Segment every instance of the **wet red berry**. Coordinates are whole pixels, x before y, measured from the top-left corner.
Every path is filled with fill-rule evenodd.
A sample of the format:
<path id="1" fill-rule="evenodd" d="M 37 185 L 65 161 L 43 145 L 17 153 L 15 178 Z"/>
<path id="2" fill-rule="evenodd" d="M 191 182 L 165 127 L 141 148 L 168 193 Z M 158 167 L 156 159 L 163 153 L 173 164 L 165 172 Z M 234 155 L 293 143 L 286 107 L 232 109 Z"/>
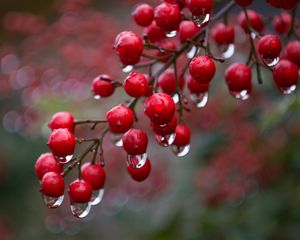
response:
<path id="1" fill-rule="evenodd" d="M 112 95 L 115 89 L 113 85 L 113 83 L 112 78 L 108 75 L 102 74 L 94 79 L 92 85 L 92 89 L 94 93 L 95 96 L 106 97 L 108 97 Z"/>
<path id="2" fill-rule="evenodd" d="M 162 29 L 158 27 L 155 21 L 153 21 L 150 26 L 146 27 L 144 30 L 144 36 L 147 36 L 147 38 L 150 42 L 154 43 L 162 40 L 166 38 L 166 34 L 165 33 Z"/>
<path id="3" fill-rule="evenodd" d="M 227 25 L 226 25 L 223 23 L 218 23 L 212 28 L 211 33 L 213 40 L 219 45 L 228 45 L 233 43 L 235 38 L 235 36 L 234 27 Z"/>
<path id="4" fill-rule="evenodd" d="M 97 163 L 85 163 L 81 168 L 81 175 L 83 180 L 84 180 L 91 186 L 93 190 L 98 190 L 103 188 L 105 181 L 106 177 L 105 170 Z"/>
<path id="5" fill-rule="evenodd" d="M 69 187 L 68 191 L 71 204 L 72 203 L 88 203 L 91 199 L 93 190 L 91 186 L 85 180 L 81 180 L 77 179 L 70 184 Z"/>
<path id="6" fill-rule="evenodd" d="M 253 0 L 235 0 L 236 3 L 243 7 L 245 7 L 250 6 L 253 2 Z"/>
<path id="7" fill-rule="evenodd" d="M 75 145 L 76 145 L 75 138 L 72 132 L 65 128 L 61 128 L 59 129 L 55 129 L 50 135 L 47 143 L 52 152 L 54 156 L 61 157 L 65 157 L 73 154 L 74 153 Z"/>
<path id="8" fill-rule="evenodd" d="M 63 171 L 63 169 L 60 165 L 55 159 L 52 153 L 43 153 L 45 154 L 41 154 L 39 158 L 37 160 L 35 164 L 35 172 L 39 180 L 41 180 L 44 175 L 45 174 L 49 172 L 55 172 L 59 174 Z"/>
<path id="9" fill-rule="evenodd" d="M 292 62 L 300 66 L 300 41 L 294 40 L 296 41 L 292 41 L 287 44 L 285 50 L 285 57 Z"/>
<path id="10" fill-rule="evenodd" d="M 145 95 L 146 92 L 148 88 L 148 84 L 147 79 L 144 74 L 143 74 L 136 72 L 131 72 L 125 80 L 123 86 L 126 92 L 129 96 L 137 98 L 142 96 Z"/>
<path id="11" fill-rule="evenodd" d="M 252 28 L 256 31 L 258 32 L 262 32 L 264 28 L 264 23 L 260 14 L 257 12 L 253 10 L 247 10 L 247 14 L 249 19 L 249 23 Z M 241 12 L 239 16 L 239 21 L 240 25 L 243 29 L 246 32 L 244 33 L 249 33 L 249 31 L 245 14 L 244 12 Z"/>
<path id="12" fill-rule="evenodd" d="M 173 145 L 180 146 L 185 146 L 189 144 L 190 143 L 191 135 L 190 128 L 183 124 L 179 124 L 181 125 L 177 125 L 175 133 L 176 133 L 176 135 L 175 139 L 173 143 Z"/>
<path id="13" fill-rule="evenodd" d="M 164 31 L 166 32 L 177 31 L 181 20 L 181 13 L 179 8 L 177 4 L 172 4 L 164 2 L 163 2 L 155 8 L 154 13 L 154 18 L 157 25 L 159 27 Z"/>
<path id="14" fill-rule="evenodd" d="M 66 128 L 73 133 L 75 125 L 74 124 L 74 118 L 72 114 L 68 112 L 59 112 L 55 114 L 54 114 L 48 125 L 48 127 L 52 130 L 60 128 Z"/>
<path id="15" fill-rule="evenodd" d="M 47 172 L 43 177 L 41 181 L 41 190 L 40 190 L 44 195 L 55 198 L 62 196 L 64 193 L 65 184 L 64 179 L 61 175 L 55 172 Z"/>
<path id="16" fill-rule="evenodd" d="M 215 74 L 216 70 L 215 64 L 211 59 L 210 57 L 206 56 L 198 56 L 193 58 L 189 66 L 189 71 L 192 77 L 200 83 L 202 84 L 209 83 L 213 78 Z"/>
<path id="17" fill-rule="evenodd" d="M 133 166 L 129 165 L 127 166 L 127 170 L 132 179 L 139 182 L 144 181 L 149 175 L 151 171 L 151 164 L 149 159 L 146 159 L 146 161 L 144 165 L 142 167 L 138 168 L 134 168 Z"/>
<path id="18" fill-rule="evenodd" d="M 175 114 L 174 115 L 171 121 L 164 126 L 158 125 L 160 124 L 154 124 L 152 121 L 151 124 L 152 129 L 156 134 L 164 136 L 175 133 L 175 131 L 177 124 L 177 118 Z"/>
<path id="19" fill-rule="evenodd" d="M 159 77 L 157 81 L 158 81 L 158 87 L 165 93 L 170 95 L 176 93 L 177 87 L 177 83 L 175 74 L 174 69 L 168 69 L 162 73 Z M 178 76 L 178 83 L 179 89 L 183 89 L 184 81 L 183 77 L 182 76 Z"/>
<path id="20" fill-rule="evenodd" d="M 177 48 L 176 43 L 169 41 L 164 40 L 159 43 L 158 46 L 161 49 L 157 51 L 156 56 L 159 58 L 161 58 L 161 62 L 168 62 L 170 59 L 173 53 Z"/>
<path id="21" fill-rule="evenodd" d="M 275 35 L 265 35 L 259 40 L 258 45 L 258 51 L 261 56 L 265 59 L 273 59 L 279 56 L 281 51 L 281 40 Z"/>
<path id="22" fill-rule="evenodd" d="M 198 16 L 204 15 L 206 14 L 210 14 L 211 10 L 212 12 L 213 4 L 213 0 L 186 0 L 186 4 L 188 9 L 190 10 L 193 15 Z"/>
<path id="23" fill-rule="evenodd" d="M 197 81 L 191 76 L 189 75 L 187 78 L 187 86 L 190 92 L 191 93 L 196 94 L 200 94 L 208 92 L 209 88 L 209 83 L 206 83 L 202 84 Z"/>
<path id="24" fill-rule="evenodd" d="M 122 139 L 123 143 L 123 147 L 126 152 L 131 155 L 140 155 L 145 153 L 147 149 L 148 141 L 147 133 L 139 129 L 137 129 L 131 128 L 133 129 L 129 129 L 123 136 Z"/>
<path id="25" fill-rule="evenodd" d="M 179 37 L 182 44 L 188 40 L 190 40 L 202 29 L 198 27 L 191 21 L 184 20 L 186 21 L 182 21 L 179 26 Z"/>
<path id="26" fill-rule="evenodd" d="M 140 26 L 145 27 L 150 25 L 154 17 L 154 11 L 152 7 L 150 5 L 146 4 L 141 4 L 137 6 L 133 12 L 132 15 L 136 23 Z"/>
<path id="27" fill-rule="evenodd" d="M 288 13 L 282 13 L 282 14 L 274 16 L 273 22 L 273 26 L 276 31 L 280 34 L 284 34 L 288 32 L 290 28 L 292 20 L 292 18 L 290 14 Z"/>
<path id="28" fill-rule="evenodd" d="M 134 122 L 134 115 L 132 110 L 126 106 L 122 104 L 119 105 L 113 108 L 107 112 L 106 117 L 108 121 L 110 129 L 111 132 L 116 133 L 124 133 L 130 129 Z"/>

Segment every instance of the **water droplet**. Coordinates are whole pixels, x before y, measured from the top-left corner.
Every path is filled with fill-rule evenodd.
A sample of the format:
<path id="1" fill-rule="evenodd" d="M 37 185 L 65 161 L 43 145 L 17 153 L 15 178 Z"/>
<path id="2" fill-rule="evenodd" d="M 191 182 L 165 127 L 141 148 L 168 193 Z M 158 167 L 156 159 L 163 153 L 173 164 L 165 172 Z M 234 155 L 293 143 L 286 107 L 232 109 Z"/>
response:
<path id="1" fill-rule="evenodd" d="M 53 197 L 47 196 L 43 194 L 42 193 L 43 200 L 45 205 L 49 208 L 55 208 L 59 207 L 62 203 L 64 199 L 64 195 L 63 195 L 59 197 Z"/>
<path id="2" fill-rule="evenodd" d="M 96 100 L 100 100 L 101 98 L 101 96 L 99 95 L 94 95 L 94 99 Z"/>
<path id="3" fill-rule="evenodd" d="M 269 67 L 274 67 L 279 61 L 279 57 L 275 57 L 277 58 L 271 59 L 262 58 L 264 63 Z"/>
<path id="4" fill-rule="evenodd" d="M 285 87 L 281 87 L 279 88 L 282 93 L 287 95 L 290 94 L 296 90 L 296 85 L 291 85 L 293 86 Z"/>
<path id="5" fill-rule="evenodd" d="M 73 155 L 70 155 L 66 156 L 55 156 L 56 160 L 61 164 L 65 164 L 71 161 L 73 157 Z"/>
<path id="6" fill-rule="evenodd" d="M 72 214 L 76 217 L 78 218 L 82 218 L 86 217 L 89 213 L 91 208 L 91 204 L 89 203 L 72 203 L 70 206 Z"/>
<path id="7" fill-rule="evenodd" d="M 188 144 L 189 145 L 181 146 L 175 146 L 177 145 L 172 146 L 173 153 L 178 157 L 183 157 L 187 155 L 189 153 L 190 149 L 190 145 Z"/>
<path id="8" fill-rule="evenodd" d="M 176 105 L 179 101 L 179 95 L 176 93 L 172 95 L 173 100 Z"/>
<path id="9" fill-rule="evenodd" d="M 235 52 L 235 45 L 233 44 L 228 44 L 230 45 L 222 46 L 221 49 L 222 53 L 222 57 L 225 59 L 228 59 L 232 57 Z"/>
<path id="10" fill-rule="evenodd" d="M 231 91 L 231 95 L 235 98 L 241 100 L 245 100 L 249 98 L 250 96 L 248 90 L 243 90 L 239 92 Z"/>
<path id="11" fill-rule="evenodd" d="M 166 35 L 168 38 L 171 38 L 176 36 L 177 35 L 177 31 L 175 30 L 173 31 L 167 32 Z"/>
<path id="12" fill-rule="evenodd" d="M 156 139 L 159 144 L 164 147 L 168 147 L 169 146 L 174 142 L 176 134 L 175 136 L 175 133 L 172 134 L 167 134 L 163 136 L 161 135 L 156 135 Z"/>
<path id="13" fill-rule="evenodd" d="M 137 155 L 128 155 L 127 158 L 127 164 L 134 168 L 141 168 L 145 163 L 147 159 L 147 153 L 143 153 L 145 154 Z"/>
<path id="14" fill-rule="evenodd" d="M 192 19 L 194 23 L 197 27 L 200 27 L 205 24 L 210 20 L 210 14 L 204 14 L 200 15 L 194 15 L 193 14 Z"/>
<path id="15" fill-rule="evenodd" d="M 128 65 L 124 67 L 123 67 L 122 71 L 125 73 L 128 73 L 132 71 L 133 70 L 133 66 L 132 65 Z"/>
<path id="16" fill-rule="evenodd" d="M 99 190 L 94 190 L 92 196 L 90 203 L 93 206 L 98 204 L 102 201 L 104 193 L 104 189 L 97 189 Z"/>
<path id="17" fill-rule="evenodd" d="M 258 36 L 257 35 L 255 32 L 251 32 L 251 38 L 254 39 Z"/>
<path id="18" fill-rule="evenodd" d="M 191 94 L 190 96 L 190 99 L 193 101 L 197 108 L 201 108 L 205 107 L 208 101 L 208 92 L 204 92 L 206 93 L 195 94 Z"/>
<path id="19" fill-rule="evenodd" d="M 197 49 L 194 45 L 187 53 L 186 56 L 187 58 L 192 59 L 196 54 Z"/>
<path id="20" fill-rule="evenodd" d="M 110 136 L 111 140 L 116 147 L 122 147 L 123 145 L 122 136 L 123 136 L 122 134 L 118 134 L 110 133 Z"/>

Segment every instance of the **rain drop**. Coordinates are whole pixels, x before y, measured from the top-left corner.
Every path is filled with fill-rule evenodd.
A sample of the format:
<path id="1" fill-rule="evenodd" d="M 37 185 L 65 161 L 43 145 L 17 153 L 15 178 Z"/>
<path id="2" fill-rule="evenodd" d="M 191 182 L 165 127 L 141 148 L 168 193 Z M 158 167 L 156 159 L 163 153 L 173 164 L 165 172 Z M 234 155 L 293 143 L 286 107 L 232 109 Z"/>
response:
<path id="1" fill-rule="evenodd" d="M 239 92 L 233 91 L 231 91 L 231 95 L 235 98 L 241 100 L 245 100 L 249 98 L 250 96 L 248 90 L 243 90 Z"/>
<path id="2" fill-rule="evenodd" d="M 179 101 L 179 95 L 176 93 L 172 95 L 173 100 L 176 105 Z"/>
<path id="3" fill-rule="evenodd" d="M 273 59 L 269 59 L 263 58 L 264 63 L 269 67 L 274 67 L 279 61 L 279 57 L 277 57 Z"/>
<path id="4" fill-rule="evenodd" d="M 177 35 L 177 31 L 175 30 L 176 31 L 171 31 L 166 33 L 166 36 L 169 38 L 175 37 Z"/>
<path id="5" fill-rule="evenodd" d="M 89 213 L 91 208 L 91 204 L 89 203 L 72 203 L 70 206 L 72 214 L 76 217 L 78 218 L 82 218 L 86 217 Z"/>
<path id="6" fill-rule="evenodd" d="M 192 59 L 196 54 L 197 49 L 194 45 L 187 53 L 186 56 L 187 58 Z"/>
<path id="7" fill-rule="evenodd" d="M 64 195 L 63 195 L 59 197 L 53 197 L 47 196 L 43 194 L 42 193 L 43 200 L 45 205 L 49 208 L 55 208 L 59 207 L 62 203 L 64 199 Z"/>
<path id="8" fill-rule="evenodd" d="M 172 146 L 173 153 L 178 157 L 183 157 L 187 155 L 189 153 L 190 149 L 190 145 L 188 144 L 189 145 L 181 146 L 175 146 L 177 145 Z"/>
<path id="9" fill-rule="evenodd" d="M 205 24 L 210 20 L 210 14 L 205 14 L 201 15 L 194 15 L 193 14 L 192 19 L 194 23 L 197 27 L 200 27 Z"/>
<path id="10" fill-rule="evenodd" d="M 118 134 L 110 133 L 110 136 L 111 140 L 116 147 L 121 147 L 123 146 L 122 135 L 123 134 Z"/>
<path id="11" fill-rule="evenodd" d="M 235 52 L 235 45 L 233 44 L 228 44 L 230 45 L 223 46 L 221 52 L 222 50 L 222 56 L 224 59 L 228 59 L 232 57 Z"/>
<path id="12" fill-rule="evenodd" d="M 127 164 L 134 168 L 139 168 L 143 167 L 147 159 L 147 153 L 143 153 L 145 154 L 137 155 L 128 155 L 127 158 Z"/>
<path id="13" fill-rule="evenodd" d="M 71 161 L 73 157 L 73 155 L 70 155 L 66 156 L 55 156 L 56 160 L 61 164 L 65 164 Z"/>
<path id="14" fill-rule="evenodd" d="M 202 108 L 206 106 L 208 101 L 208 92 L 204 92 L 206 93 L 195 94 L 191 94 L 190 97 L 190 98 L 194 103 L 197 108 Z"/>
<path id="15" fill-rule="evenodd" d="M 104 193 L 104 189 L 97 189 L 99 190 L 94 190 L 92 196 L 90 203 L 93 206 L 98 204 L 102 201 Z"/>
<path id="16" fill-rule="evenodd" d="M 94 95 L 94 99 L 96 100 L 100 100 L 101 98 L 101 96 L 99 95 Z"/>
<path id="17" fill-rule="evenodd" d="M 296 89 L 296 85 L 291 85 L 293 86 L 285 87 L 281 87 L 279 88 L 282 93 L 286 95 L 293 93 Z"/>
<path id="18" fill-rule="evenodd" d="M 126 65 L 128 66 L 124 66 L 122 70 L 124 73 L 128 73 L 132 71 L 133 70 L 133 66 L 131 65 Z"/>
<path id="19" fill-rule="evenodd" d="M 156 135 L 156 139 L 159 144 L 164 147 L 168 147 L 169 146 L 174 142 L 176 134 L 175 136 L 175 133 L 172 134 L 167 134 L 163 136 L 164 135 Z"/>

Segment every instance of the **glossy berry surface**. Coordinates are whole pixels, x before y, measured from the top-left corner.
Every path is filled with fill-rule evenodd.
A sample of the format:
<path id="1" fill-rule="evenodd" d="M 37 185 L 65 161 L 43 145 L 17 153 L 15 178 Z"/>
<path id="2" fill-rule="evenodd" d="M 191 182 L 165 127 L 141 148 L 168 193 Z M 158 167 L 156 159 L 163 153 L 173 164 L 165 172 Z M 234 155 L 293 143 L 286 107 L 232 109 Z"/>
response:
<path id="1" fill-rule="evenodd" d="M 124 31 L 117 35 L 115 42 L 114 47 L 121 61 L 124 65 L 134 65 L 139 62 L 144 48 L 143 46 L 143 42 L 140 36 L 130 31 Z"/>
<path id="2" fill-rule="evenodd" d="M 175 112 L 175 104 L 172 98 L 168 95 L 164 93 L 156 93 L 154 94 L 148 98 L 146 100 L 144 104 L 144 111 L 151 121 L 156 124 L 163 125 L 171 121 Z"/>
<path id="3" fill-rule="evenodd" d="M 81 180 L 77 179 L 78 180 L 73 181 L 69 186 L 68 192 L 71 203 L 86 203 L 90 201 L 91 199 L 93 190 L 91 186 L 85 180 Z"/>
<path id="4" fill-rule="evenodd" d="M 285 57 L 292 62 L 300 66 L 300 41 L 295 40 L 288 43 L 285 48 Z"/>
<path id="5" fill-rule="evenodd" d="M 113 85 L 113 83 L 112 78 L 108 75 L 107 75 L 104 74 L 97 77 L 93 80 L 92 86 L 92 90 L 94 93 L 94 95 L 97 95 L 101 97 L 108 97 L 112 95 L 115 89 Z"/>
<path id="6" fill-rule="evenodd" d="M 276 31 L 280 34 L 284 34 L 288 32 L 290 28 L 292 20 L 292 18 L 290 14 L 288 13 L 282 13 L 282 14 L 274 16 L 273 21 L 273 26 Z"/>
<path id="7" fill-rule="evenodd" d="M 44 175 L 49 172 L 54 172 L 59 174 L 62 173 L 63 169 L 60 165 L 55 159 L 52 153 L 43 153 L 45 154 L 41 154 L 37 160 L 34 167 L 35 168 L 35 172 L 39 180 L 41 180 Z"/>
<path id="8" fill-rule="evenodd" d="M 107 112 L 106 117 L 108 121 L 110 129 L 111 132 L 116 133 L 124 133 L 131 128 L 132 125 L 134 121 L 134 115 L 131 109 L 124 105 L 125 104 L 121 104 L 113 108 Z"/>
<path id="9" fill-rule="evenodd" d="M 296 6 L 296 4 L 300 1 L 298 0 L 283 0 L 285 1 L 279 0 L 267 0 L 267 1 L 270 5 L 274 7 L 281 8 L 288 10 L 294 9 Z"/>
<path id="10" fill-rule="evenodd" d="M 40 190 L 44 195 L 55 198 L 62 196 L 64 193 L 65 184 L 64 179 L 61 175 L 55 172 L 47 172 L 43 177 L 41 181 L 41 190 Z"/>
<path id="11" fill-rule="evenodd" d="M 47 143 L 52 152 L 54 156 L 63 157 L 70 155 L 72 155 L 74 152 L 76 141 L 75 143 L 75 138 L 72 132 L 65 128 L 61 128 L 59 129 L 55 129 L 50 135 L 48 139 L 48 143 Z"/>
<path id="12" fill-rule="evenodd" d="M 148 160 L 147 158 L 145 164 L 141 167 L 139 168 L 135 168 L 130 165 L 127 166 L 127 170 L 132 179 L 139 182 L 146 180 L 150 174 L 151 170 L 151 164 L 149 158 Z"/>
<path id="13" fill-rule="evenodd" d="M 260 14 L 257 12 L 253 10 L 247 10 L 247 14 L 249 19 L 249 23 L 252 28 L 256 31 L 258 32 L 262 32 L 264 28 L 264 23 Z M 239 21 L 240 25 L 243 29 L 246 32 L 244 33 L 249 33 L 249 31 L 245 14 L 244 12 L 241 12 L 239 16 Z"/>
<path id="14" fill-rule="evenodd" d="M 245 7 L 250 6 L 253 2 L 253 0 L 235 0 L 236 3 L 243 7 Z"/>
<path id="15" fill-rule="evenodd" d="M 186 3 L 187 8 L 190 10 L 193 15 L 198 16 L 206 14 L 208 14 L 212 11 L 213 5 L 213 0 L 187 0 Z"/>
<path id="16" fill-rule="evenodd" d="M 164 40 L 159 43 L 158 42 L 159 49 L 156 54 L 157 57 L 161 59 L 160 61 L 165 63 L 169 61 L 173 53 L 177 48 L 176 43 L 169 41 Z"/>
<path id="17" fill-rule="evenodd" d="M 189 67 L 189 71 L 192 77 L 200 83 L 202 84 L 209 83 L 213 78 L 215 74 L 216 70 L 215 64 L 211 59 L 210 57 L 206 56 L 196 56 L 198 57 L 194 57 L 190 63 Z"/>
<path id="18" fill-rule="evenodd" d="M 187 86 L 190 92 L 191 93 L 196 94 L 200 94 L 208 92 L 209 88 L 209 83 L 200 84 L 202 83 L 200 83 L 191 76 L 189 75 L 187 78 Z"/>
<path id="19" fill-rule="evenodd" d="M 143 154 L 146 152 L 148 143 L 148 138 L 147 134 L 143 130 L 137 129 L 131 128 L 133 129 L 129 129 L 123 136 L 122 139 L 123 143 L 123 147 L 126 152 L 131 155 L 138 155 Z"/>
<path id="20" fill-rule="evenodd" d="M 239 91 L 247 90 L 249 94 L 250 93 L 252 89 L 252 73 L 250 68 L 246 65 L 242 63 L 234 63 L 228 67 L 225 73 L 225 77 L 228 87 L 231 92 L 241 92 Z"/>
<path id="21" fill-rule="evenodd" d="M 235 39 L 235 34 L 234 27 L 227 25 L 226 25 L 223 23 L 218 23 L 212 28 L 211 33 L 213 40 L 219 45 L 228 45 L 233 43 Z"/>
<path id="22" fill-rule="evenodd" d="M 75 125 L 74 124 L 74 118 L 72 114 L 68 112 L 59 112 L 55 114 L 54 114 L 48 125 L 48 127 L 52 130 L 60 128 L 66 128 L 73 133 Z"/>
<path id="23" fill-rule="evenodd" d="M 297 84 L 299 75 L 299 69 L 297 65 L 292 62 L 288 60 L 280 60 L 278 64 L 274 67 L 273 72 L 273 78 L 276 84 L 279 88 L 287 88 Z"/>
<path id="24" fill-rule="evenodd" d="M 157 25 L 159 27 L 164 31 L 167 32 L 175 31 L 178 29 L 181 19 L 181 13 L 179 8 L 177 4 L 172 4 L 164 2 L 163 2 L 155 8 L 154 13 L 154 18 Z"/>
<path id="25" fill-rule="evenodd" d="M 98 190 L 103 188 L 105 181 L 106 177 L 105 170 L 101 167 L 99 163 L 86 163 L 82 165 L 81 169 L 81 173 L 82 179 L 88 183 L 92 188 L 94 190 Z"/>
<path id="26" fill-rule="evenodd" d="M 181 125 L 177 125 L 175 133 L 176 133 L 175 141 L 174 139 L 173 145 L 180 146 L 184 146 L 189 144 L 190 143 L 191 135 L 190 128 L 183 124 L 179 124 Z"/>
<path id="27" fill-rule="evenodd" d="M 137 25 L 144 27 L 149 26 L 153 20 L 154 16 L 154 11 L 152 7 L 150 5 L 146 4 L 139 4 L 134 10 L 132 14 L 133 17 Z"/>
<path id="28" fill-rule="evenodd" d="M 179 26 L 179 38 L 181 42 L 182 43 L 187 42 L 185 41 L 190 40 L 202 29 L 195 25 L 193 21 L 184 20 L 183 22 L 182 20 Z"/>
<path id="29" fill-rule="evenodd" d="M 155 21 L 152 21 L 151 25 L 145 28 L 143 33 L 147 38 L 149 41 L 153 43 L 158 42 L 166 38 L 166 34 L 165 33 L 162 29 L 158 27 Z"/>
<path id="30" fill-rule="evenodd" d="M 280 54 L 282 45 L 281 44 L 281 40 L 275 35 L 265 35 L 259 40 L 258 45 L 258 51 L 261 56 L 266 59 L 273 59 L 279 56 Z"/>
<path id="31" fill-rule="evenodd" d="M 157 134 L 163 136 L 170 134 L 176 133 L 175 132 L 175 131 L 177 124 L 178 120 L 175 114 L 174 115 L 171 121 L 163 126 L 162 126 L 158 124 L 154 124 L 152 121 L 151 124 L 152 130 Z"/>
<path id="32" fill-rule="evenodd" d="M 134 97 L 140 97 L 144 95 L 145 95 L 146 91 L 147 91 L 148 85 L 147 79 L 144 74 L 143 74 L 136 72 L 131 72 L 125 80 L 123 84 L 124 89 L 129 96 Z"/>
<path id="33" fill-rule="evenodd" d="M 175 73 L 173 69 L 168 69 L 162 73 L 159 77 L 157 81 L 158 81 L 158 87 L 165 93 L 170 95 L 176 93 L 177 87 L 177 83 Z M 178 78 L 178 85 L 179 89 L 183 90 L 184 80 L 182 76 L 177 76 Z"/>

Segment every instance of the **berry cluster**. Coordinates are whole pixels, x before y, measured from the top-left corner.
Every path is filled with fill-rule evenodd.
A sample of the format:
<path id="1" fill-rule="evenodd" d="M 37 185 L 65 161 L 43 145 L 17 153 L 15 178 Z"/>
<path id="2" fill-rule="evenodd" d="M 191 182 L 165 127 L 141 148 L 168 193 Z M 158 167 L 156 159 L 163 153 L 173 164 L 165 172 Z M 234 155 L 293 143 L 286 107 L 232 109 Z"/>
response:
<path id="1" fill-rule="evenodd" d="M 54 115 L 48 126 L 52 131 L 47 142 L 52 153 L 42 154 L 36 164 L 36 172 L 41 182 L 41 192 L 48 207 L 58 207 L 62 202 L 64 194 L 64 176 L 76 166 L 79 171 L 78 178 L 70 184 L 68 189 L 72 212 L 74 216 L 81 218 L 87 215 L 91 206 L 101 202 L 105 177 L 102 141 L 108 132 L 116 146 L 122 147 L 127 154 L 127 171 L 134 181 L 143 181 L 150 175 L 151 165 L 147 152 L 148 136 L 144 130 L 135 128 L 134 123 L 138 121 L 136 105 L 143 100 L 144 114 L 150 121 L 150 125 L 159 145 L 166 147 L 170 146 L 177 157 L 184 157 L 190 150 L 191 131 L 184 121 L 184 113 L 190 111 L 189 102 L 184 87 L 186 81 L 190 98 L 197 108 L 204 107 L 208 100 L 208 92 L 218 67 L 215 62 L 223 63 L 233 56 L 235 49 L 235 26 L 229 23 L 228 14 L 236 4 L 241 6 L 242 10 L 238 17 L 239 26 L 244 32 L 251 48 L 246 62 L 233 62 L 227 68 L 224 74 L 228 90 L 234 98 L 244 100 L 250 97 L 252 90 L 252 68 L 255 67 L 258 82 L 262 83 L 261 70 L 265 69 L 272 73 L 275 84 L 282 93 L 289 94 L 295 91 L 299 76 L 300 53 L 298 40 L 290 41 L 282 52 L 282 39 L 274 34 L 264 34 L 265 24 L 263 17 L 257 12 L 248 8 L 254 1 L 230 1 L 217 13 L 213 14 L 214 0 L 189 0 L 183 1 L 165 0 L 154 8 L 147 4 L 138 5 L 131 14 L 138 25 L 144 28 L 144 37 L 130 31 L 123 31 L 116 36 L 113 47 L 123 66 L 123 72 L 128 73 L 122 84 L 105 74 L 95 78 L 91 86 L 96 100 L 113 95 L 115 88 L 123 86 L 126 93 L 131 99 L 126 103 L 115 106 L 107 112 L 105 120 L 93 120 L 75 121 L 71 113 L 59 112 Z M 272 6 L 293 10 L 291 15 L 285 13 L 274 17 L 274 29 L 282 36 L 299 38 L 296 31 L 296 6 L 298 1 L 268 1 Z M 105 125 L 96 138 L 76 138 L 74 134 L 78 126 L 83 124 L 91 125 L 91 129 L 95 130 L 96 125 Z M 76 145 L 85 142 L 92 143 L 77 157 L 73 157 Z M 90 152 L 94 153 L 89 163 L 81 164 Z M 218 51 L 212 51 L 210 38 Z M 225 22 L 216 22 L 223 17 Z"/>

